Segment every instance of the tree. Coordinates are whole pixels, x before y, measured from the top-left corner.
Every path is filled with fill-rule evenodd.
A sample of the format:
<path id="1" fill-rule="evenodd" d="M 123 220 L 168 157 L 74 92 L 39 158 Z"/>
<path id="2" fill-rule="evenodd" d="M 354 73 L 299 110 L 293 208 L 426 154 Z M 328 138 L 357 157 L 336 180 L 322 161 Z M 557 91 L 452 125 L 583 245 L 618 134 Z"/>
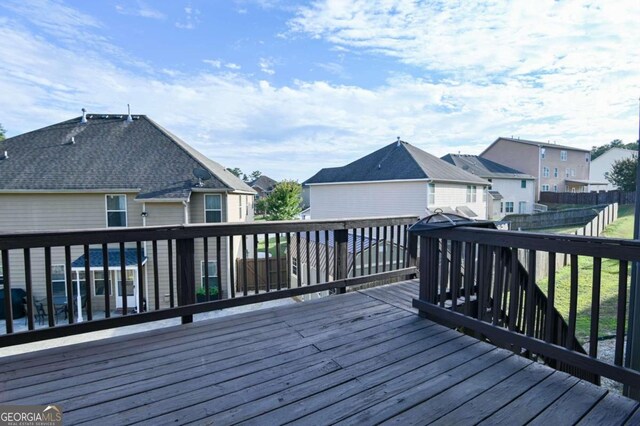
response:
<path id="1" fill-rule="evenodd" d="M 267 206 L 267 198 L 261 198 L 256 201 L 254 206 L 254 210 L 256 214 L 263 214 L 266 212 Z"/>
<path id="2" fill-rule="evenodd" d="M 624 191 L 635 191 L 636 187 L 636 173 L 638 160 L 634 157 L 632 157 L 616 161 L 613 163 L 611 171 L 605 174 L 607 180 L 620 189 Z"/>
<path id="3" fill-rule="evenodd" d="M 302 187 L 297 181 L 291 180 L 284 180 L 279 182 L 269 196 L 265 199 L 267 220 L 289 220 L 296 219 L 301 211 Z"/>
<path id="4" fill-rule="evenodd" d="M 256 170 L 257 171 L 253 171 L 249 176 L 249 181 L 251 182 L 259 178 L 262 174 L 260 171 Z"/>
<path id="5" fill-rule="evenodd" d="M 247 180 L 247 175 L 243 173 L 241 169 L 236 167 L 237 168 L 230 169 L 232 168 L 228 168 L 226 169 L 237 177 L 241 179 L 246 182 Z"/>
<path id="6" fill-rule="evenodd" d="M 5 139 L 6 131 L 3 127 L 1 123 L 0 126 L 0 142 L 4 140 Z"/>

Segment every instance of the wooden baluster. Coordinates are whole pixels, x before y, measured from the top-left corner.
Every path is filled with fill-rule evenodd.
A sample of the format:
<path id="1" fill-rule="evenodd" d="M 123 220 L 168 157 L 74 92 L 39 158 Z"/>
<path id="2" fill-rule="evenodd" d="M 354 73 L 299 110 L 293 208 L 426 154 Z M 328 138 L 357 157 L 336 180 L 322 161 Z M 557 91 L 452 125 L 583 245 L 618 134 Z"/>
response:
<path id="1" fill-rule="evenodd" d="M 599 328 L 600 306 L 601 274 L 601 267 L 602 259 L 599 257 L 593 257 L 592 300 L 591 304 L 590 331 L 589 356 L 597 359 L 598 340 Z"/>
<path id="2" fill-rule="evenodd" d="M 246 235 L 241 235 L 242 258 L 242 272 L 243 276 L 242 285 L 243 296 L 248 296 L 248 284 L 247 261 L 247 252 Z"/>
<path id="3" fill-rule="evenodd" d="M 529 252 L 528 272 L 527 289 L 525 313 L 526 323 L 526 332 L 528 336 L 533 336 L 536 328 L 535 325 L 535 294 L 536 286 L 535 282 L 536 270 L 536 250 L 530 250 Z"/>
<path id="4" fill-rule="evenodd" d="M 259 283 L 258 264 L 259 266 L 258 259 L 258 235 L 254 233 L 253 238 L 253 245 L 254 277 L 254 293 L 257 294 L 259 293 Z M 265 262 L 268 262 L 268 259 L 265 259 Z"/>
<path id="5" fill-rule="evenodd" d="M 89 245 L 84 245 L 84 260 L 85 282 L 85 293 L 86 301 L 87 321 L 93 321 L 92 300 L 92 290 L 91 292 L 92 285 L 90 263 L 90 249 Z"/>
<path id="6" fill-rule="evenodd" d="M 278 232 L 275 237 L 276 239 L 276 263 L 277 285 L 277 290 L 281 290 L 281 267 L 280 262 L 281 260 L 280 255 L 281 257 L 280 248 L 280 233 Z"/>
<path id="7" fill-rule="evenodd" d="M 13 333 L 13 312 L 12 308 L 11 285 L 10 273 L 9 256 L 9 250 L 2 250 L 1 255 L 1 260 L 3 268 L 4 297 L 5 321 L 6 333 L 9 334 Z"/>
<path id="8" fill-rule="evenodd" d="M 111 290 L 112 286 L 109 268 L 109 253 L 107 244 L 102 244 L 102 255 L 103 267 L 104 297 L 105 317 L 109 319 L 111 312 L 110 307 Z M 45 268 L 50 272 L 50 265 Z M 45 259 L 46 257 L 46 250 L 45 252 Z M 52 310 L 48 312 L 54 312 Z M 49 254 L 50 257 L 50 251 Z"/>
<path id="9" fill-rule="evenodd" d="M 448 258 L 447 254 L 448 250 L 448 244 L 446 239 L 442 239 L 440 247 L 440 306 L 443 307 L 445 306 L 445 302 L 447 298 L 448 264 Z"/>
<path id="10" fill-rule="evenodd" d="M 616 365 L 621 366 L 623 361 L 626 311 L 627 301 L 628 271 L 628 262 L 620 259 L 619 268 L 618 302 L 617 305 L 616 334 L 616 343 L 614 361 Z"/>
<path id="11" fill-rule="evenodd" d="M 139 313 L 145 311 L 145 293 L 144 289 L 146 284 L 144 281 L 143 267 L 143 263 L 142 242 L 137 240 L 136 244 L 136 248 L 138 284 L 138 307 L 137 312 Z"/>
<path id="12" fill-rule="evenodd" d="M 216 268 L 218 292 L 218 300 L 222 299 L 222 257 L 221 242 L 221 238 L 219 235 L 216 239 Z"/>
<path id="13" fill-rule="evenodd" d="M 568 325 L 568 330 L 567 339 L 565 343 L 565 348 L 572 350 L 574 349 L 574 343 L 577 315 L 578 280 L 578 255 L 572 254 L 570 258 L 571 260 L 570 287 L 569 312 Z"/>
<path id="14" fill-rule="evenodd" d="M 152 258 L 153 264 L 154 286 L 154 306 L 155 310 L 160 310 L 160 291 L 159 280 L 158 251 L 158 247 L 157 240 L 152 240 L 152 250 L 153 254 Z"/>
<path id="15" fill-rule="evenodd" d="M 128 313 L 127 299 L 126 282 L 126 268 L 125 249 L 125 245 L 123 241 L 119 245 L 120 274 L 121 282 L 120 289 L 122 301 L 122 315 L 127 315 Z"/>
<path id="16" fill-rule="evenodd" d="M 25 271 L 26 302 L 28 329 L 31 330 L 35 329 L 34 322 L 34 314 L 33 310 L 34 304 L 33 298 L 31 264 L 30 249 L 26 247 L 23 251 Z M 6 294 L 5 299 L 6 301 Z"/>
<path id="17" fill-rule="evenodd" d="M 209 266 L 208 268 L 209 263 L 208 238 L 204 236 L 203 240 L 203 244 L 204 260 L 203 264 L 204 270 L 204 277 L 205 299 L 206 301 L 210 301 L 209 274 Z"/>
<path id="18" fill-rule="evenodd" d="M 173 260 L 173 244 L 172 240 L 167 240 L 168 258 L 168 263 L 169 285 L 169 300 L 170 306 L 172 309 L 175 305 L 174 288 L 174 283 Z"/>

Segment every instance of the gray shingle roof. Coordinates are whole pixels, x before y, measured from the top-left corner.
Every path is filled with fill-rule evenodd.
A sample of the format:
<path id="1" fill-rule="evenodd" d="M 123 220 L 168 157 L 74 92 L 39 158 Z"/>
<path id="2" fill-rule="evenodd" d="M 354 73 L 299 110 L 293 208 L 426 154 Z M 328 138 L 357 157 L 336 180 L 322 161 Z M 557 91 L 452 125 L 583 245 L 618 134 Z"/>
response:
<path id="1" fill-rule="evenodd" d="M 248 184 L 253 188 L 257 187 L 261 189 L 266 192 L 272 191 L 274 189 L 278 182 L 271 178 L 265 175 L 262 175 Z"/>
<path id="2" fill-rule="evenodd" d="M 0 144 L 0 149 L 8 152 L 8 158 L 0 161 L 0 190 L 6 191 L 41 190 L 89 191 L 96 190 L 135 189 L 139 191 L 136 198 L 187 199 L 198 180 L 193 174 L 194 168 L 205 168 L 213 177 L 205 182 L 201 189 L 256 192 L 220 165 L 206 157 L 144 115 L 135 115 L 133 121 L 128 122 L 125 115 L 107 115 L 87 114 L 87 123 L 82 123 L 79 117 L 7 139 Z M 76 143 L 71 143 L 72 136 Z"/>
<path id="3" fill-rule="evenodd" d="M 349 164 L 342 167 L 324 168 L 302 184 L 379 181 L 394 180 L 429 179 L 436 181 L 447 181 L 480 184 L 488 184 L 485 180 L 452 165 L 404 141 L 399 141 L 388 145 Z"/>
<path id="4" fill-rule="evenodd" d="M 532 176 L 521 172 L 517 170 L 475 155 L 457 154 L 448 154 L 440 158 L 443 160 L 477 176 L 488 179 L 498 178 L 509 179 L 536 179 Z"/>

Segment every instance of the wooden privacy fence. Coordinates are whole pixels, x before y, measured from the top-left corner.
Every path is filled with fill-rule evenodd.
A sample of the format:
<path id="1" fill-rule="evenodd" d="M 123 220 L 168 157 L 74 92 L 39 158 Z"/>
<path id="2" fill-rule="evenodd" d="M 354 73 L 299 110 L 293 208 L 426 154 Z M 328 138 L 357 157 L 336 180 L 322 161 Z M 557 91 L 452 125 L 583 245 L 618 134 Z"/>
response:
<path id="1" fill-rule="evenodd" d="M 420 235 L 420 284 L 419 299 L 414 299 L 413 305 L 426 317 L 456 328 L 463 328 L 497 345 L 506 347 L 523 356 L 542 360 L 572 374 L 597 382 L 598 376 L 603 376 L 640 390 L 640 373 L 623 366 L 627 325 L 629 270 L 630 263 L 640 259 L 640 241 L 555 234 L 543 234 L 462 227 L 432 229 Z M 601 324 L 603 328 L 612 325 L 602 322 L 601 310 L 601 290 L 602 272 L 605 267 L 617 270 L 617 292 L 606 297 L 614 297 L 616 307 L 614 351 L 613 360 L 598 357 L 598 340 Z M 550 251 L 547 284 L 539 288 L 535 273 L 528 273 L 518 260 L 519 249 L 529 251 L 527 271 L 534 271 L 538 268 L 537 251 Z M 555 258 L 565 254 L 572 258 L 569 286 L 556 286 Z M 592 257 L 593 269 L 588 275 L 589 291 L 581 290 L 578 256 Z M 590 345 L 587 354 L 576 339 L 576 328 L 578 321 L 588 321 Z M 565 322 L 556 309 L 556 300 L 567 300 L 568 316 Z M 586 309 L 579 308 L 578 298 L 591 297 L 591 302 Z"/>
<path id="2" fill-rule="evenodd" d="M 509 222 L 510 229 L 515 230 L 542 230 L 546 228 L 553 228 L 569 226 L 578 226 L 587 223 L 597 216 L 599 211 L 604 210 L 607 206 L 606 204 L 593 206 L 551 211 L 529 214 L 511 214 L 504 217 L 503 221 Z"/>
<path id="3" fill-rule="evenodd" d="M 582 193 L 560 192 L 540 192 L 540 203 L 566 204 L 583 204 L 592 205 L 617 203 L 622 205 L 635 203 L 635 192 L 631 191 L 627 192 L 618 190 L 614 190 L 608 191 Z"/>
<path id="4" fill-rule="evenodd" d="M 599 237 L 606 227 L 618 218 L 618 204 L 614 203 L 607 206 L 603 209 L 588 223 L 574 232 L 574 235 Z M 535 272 L 537 279 L 542 279 L 548 276 L 549 270 L 549 253 L 542 251 L 536 251 L 536 264 L 538 265 Z M 566 254 L 555 256 L 555 268 L 559 269 L 571 264 L 571 257 Z M 529 258 L 530 252 L 525 250 L 519 250 L 519 258 L 525 266 L 529 264 Z"/>
<path id="5" fill-rule="evenodd" d="M 271 283 L 286 283 L 290 279 L 287 258 L 286 256 L 281 258 L 239 259 L 236 260 L 238 274 L 238 278 L 236 282 L 236 291 L 241 292 L 244 287 L 245 281 L 249 288 L 260 291 L 269 291 L 276 288 L 276 286 L 271 287 Z M 245 270 L 247 275 L 244 276 Z"/>

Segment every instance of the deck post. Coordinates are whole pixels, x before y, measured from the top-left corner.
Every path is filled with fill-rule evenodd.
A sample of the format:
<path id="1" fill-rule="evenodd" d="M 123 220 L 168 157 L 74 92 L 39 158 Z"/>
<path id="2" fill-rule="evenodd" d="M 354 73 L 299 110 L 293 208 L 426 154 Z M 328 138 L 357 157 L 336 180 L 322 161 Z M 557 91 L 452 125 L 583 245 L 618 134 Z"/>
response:
<path id="1" fill-rule="evenodd" d="M 348 229 L 338 230 L 334 231 L 336 274 L 335 280 L 347 278 L 348 274 Z M 342 294 L 346 293 L 346 287 L 342 287 L 337 290 L 338 294 Z M 328 270 L 329 261 L 327 257 L 326 264 Z"/>
<path id="2" fill-rule="evenodd" d="M 195 303 L 195 248 L 194 239 L 176 239 L 177 288 L 178 306 L 190 305 Z M 193 322 L 193 315 L 182 316 L 182 324 Z"/>
<path id="3" fill-rule="evenodd" d="M 408 267 L 417 266 L 418 242 L 418 236 L 412 232 L 408 232 Z"/>

